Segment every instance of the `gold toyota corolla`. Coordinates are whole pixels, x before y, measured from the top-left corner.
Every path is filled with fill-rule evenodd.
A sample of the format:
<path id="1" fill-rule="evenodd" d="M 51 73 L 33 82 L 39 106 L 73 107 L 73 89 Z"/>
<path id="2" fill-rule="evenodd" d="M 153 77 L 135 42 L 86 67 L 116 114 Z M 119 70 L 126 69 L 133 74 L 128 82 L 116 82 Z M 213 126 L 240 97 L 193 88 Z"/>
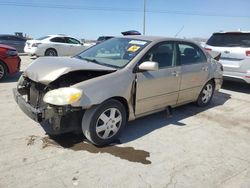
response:
<path id="1" fill-rule="evenodd" d="M 67 132 L 77 132 L 82 131 L 88 140 L 97 145 L 105 145 L 110 143 L 119 136 L 125 126 L 126 122 L 150 114 L 166 109 L 192 102 L 196 102 L 200 106 L 205 106 L 211 101 L 214 91 L 220 89 L 222 82 L 222 66 L 198 45 L 190 41 L 173 38 L 138 36 L 121 37 L 114 38 L 92 47 L 73 57 L 47 57 L 39 58 L 32 63 L 24 72 L 18 82 L 17 88 L 13 89 L 15 100 L 24 113 L 34 120 L 40 123 L 46 132 L 50 135 L 61 134 Z"/>

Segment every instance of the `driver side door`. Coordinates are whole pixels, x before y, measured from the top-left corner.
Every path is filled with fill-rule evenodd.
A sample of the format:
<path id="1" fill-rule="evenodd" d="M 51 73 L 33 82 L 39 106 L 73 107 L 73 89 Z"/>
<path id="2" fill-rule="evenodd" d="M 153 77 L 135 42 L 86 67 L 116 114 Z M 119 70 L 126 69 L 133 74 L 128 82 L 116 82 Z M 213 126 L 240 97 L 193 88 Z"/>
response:
<path id="1" fill-rule="evenodd" d="M 180 66 L 176 66 L 176 46 L 174 42 L 161 42 L 153 47 L 147 53 L 142 60 L 142 62 L 149 61 L 153 61 L 159 64 L 159 71 L 140 71 L 136 73 L 137 80 L 136 89 L 136 103 L 135 112 L 136 116 L 138 116 L 163 109 L 167 106 L 176 104 L 178 99 L 180 82 L 181 68 Z"/>

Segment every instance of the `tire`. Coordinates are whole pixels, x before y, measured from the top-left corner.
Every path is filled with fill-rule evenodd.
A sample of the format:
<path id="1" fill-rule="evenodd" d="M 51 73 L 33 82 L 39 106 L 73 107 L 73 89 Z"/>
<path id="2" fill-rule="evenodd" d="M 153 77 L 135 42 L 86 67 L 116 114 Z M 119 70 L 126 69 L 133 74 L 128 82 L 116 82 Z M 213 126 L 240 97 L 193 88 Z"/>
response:
<path id="1" fill-rule="evenodd" d="M 0 81 L 6 78 L 8 71 L 8 70 L 5 64 L 4 63 L 0 61 Z"/>
<path id="2" fill-rule="evenodd" d="M 107 101 L 106 101 L 101 104 L 91 108 L 86 111 L 85 112 L 82 121 L 82 129 L 83 133 L 88 140 L 92 143 L 96 145 L 101 146 L 107 145 L 111 143 L 117 139 L 121 133 L 127 121 L 126 117 L 126 111 L 123 105 L 119 101 L 112 99 Z"/>
<path id="3" fill-rule="evenodd" d="M 56 50 L 54 49 L 50 49 L 52 48 L 48 49 L 45 51 L 45 56 L 57 56 L 58 55 Z"/>
<path id="4" fill-rule="evenodd" d="M 214 90 L 215 86 L 213 81 L 209 81 L 209 83 L 208 81 L 202 89 L 200 93 L 196 103 L 198 104 L 196 105 L 203 107 L 203 106 L 207 106 L 210 103 L 214 93 Z"/>

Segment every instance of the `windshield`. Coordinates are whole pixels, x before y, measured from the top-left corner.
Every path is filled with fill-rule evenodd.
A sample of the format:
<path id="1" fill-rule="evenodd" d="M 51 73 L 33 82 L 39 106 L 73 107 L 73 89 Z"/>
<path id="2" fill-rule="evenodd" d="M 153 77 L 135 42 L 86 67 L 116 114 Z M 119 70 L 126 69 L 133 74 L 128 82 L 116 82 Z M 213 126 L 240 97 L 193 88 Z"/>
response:
<path id="1" fill-rule="evenodd" d="M 217 34 L 213 34 L 211 38 L 207 41 L 207 44 L 212 46 L 229 47 L 250 47 L 250 33 L 215 33 Z"/>
<path id="2" fill-rule="evenodd" d="M 44 36 L 36 39 L 37 40 L 43 40 L 47 38 L 49 38 L 49 36 Z"/>
<path id="3" fill-rule="evenodd" d="M 112 67 L 121 68 L 125 66 L 143 49 L 149 44 L 149 41 L 141 40 L 126 38 L 113 38 L 94 46 L 93 47 L 88 49 L 77 56 L 78 58 L 86 60 L 91 62 L 108 66 Z"/>

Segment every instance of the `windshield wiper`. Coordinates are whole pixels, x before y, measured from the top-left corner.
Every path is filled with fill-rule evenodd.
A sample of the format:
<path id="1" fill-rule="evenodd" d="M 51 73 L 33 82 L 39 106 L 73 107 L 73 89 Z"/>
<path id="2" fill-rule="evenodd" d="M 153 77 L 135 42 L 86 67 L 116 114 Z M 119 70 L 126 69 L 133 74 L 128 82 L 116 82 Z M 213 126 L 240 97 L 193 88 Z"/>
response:
<path id="1" fill-rule="evenodd" d="M 80 59 L 90 62 L 96 63 L 97 64 L 106 66 L 114 68 L 120 68 L 118 66 L 107 64 L 99 61 L 93 58 L 94 59 L 89 58 L 85 58 L 78 55 L 79 56 L 75 56 L 78 57 Z"/>

